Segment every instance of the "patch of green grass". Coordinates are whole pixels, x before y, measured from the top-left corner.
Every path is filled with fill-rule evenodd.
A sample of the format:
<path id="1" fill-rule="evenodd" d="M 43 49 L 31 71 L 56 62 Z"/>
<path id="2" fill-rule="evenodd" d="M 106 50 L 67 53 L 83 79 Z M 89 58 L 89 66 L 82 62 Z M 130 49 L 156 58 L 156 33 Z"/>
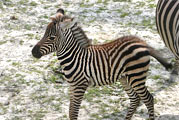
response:
<path id="1" fill-rule="evenodd" d="M 101 7 L 99 7 L 98 10 L 102 11 L 107 10 L 107 8 Z"/>
<path id="2" fill-rule="evenodd" d="M 50 105 L 52 106 L 54 111 L 62 112 L 60 111 L 62 111 L 61 104 L 61 103 L 56 104 L 58 103 Z"/>
<path id="3" fill-rule="evenodd" d="M 155 2 L 155 0 L 145 0 L 149 3 L 150 2 Z"/>
<path id="4" fill-rule="evenodd" d="M 103 101 L 96 99 L 98 100 L 94 100 L 94 103 L 101 103 Z"/>
<path id="5" fill-rule="evenodd" d="M 90 20 L 89 23 L 94 23 L 96 20 L 96 18 L 94 18 Z"/>
<path id="6" fill-rule="evenodd" d="M 149 4 L 149 7 L 152 8 L 156 8 L 156 5 L 154 4 Z"/>
<path id="7" fill-rule="evenodd" d="M 49 19 L 49 16 L 48 15 L 44 15 L 43 18 L 48 19 Z"/>
<path id="8" fill-rule="evenodd" d="M 97 3 L 102 3 L 103 1 L 102 0 L 98 0 Z"/>
<path id="9" fill-rule="evenodd" d="M 98 0 L 97 3 L 100 4 L 98 3 L 103 3 L 105 6 L 107 4 L 108 0 Z"/>
<path id="10" fill-rule="evenodd" d="M 153 78 L 152 79 L 156 80 L 161 78 L 161 76 L 159 75 L 155 75 L 151 77 Z"/>
<path id="11" fill-rule="evenodd" d="M 98 40 L 96 39 L 94 39 L 92 40 L 93 44 L 98 44 Z"/>
<path id="12" fill-rule="evenodd" d="M 12 79 L 12 77 L 10 76 L 3 76 L 2 78 L 1 76 L 0 83 L 3 83 L 8 81 L 11 81 Z"/>
<path id="13" fill-rule="evenodd" d="M 0 41 L 0 45 L 4 44 L 8 41 Z"/>
<path id="14" fill-rule="evenodd" d="M 47 5 L 42 8 L 47 9 L 51 7 L 50 5 Z M 58 7 L 59 9 L 59 4 Z"/>
<path id="15" fill-rule="evenodd" d="M 131 0 L 113 0 L 113 2 L 131 2 Z"/>
<path id="16" fill-rule="evenodd" d="M 144 26 L 153 30 L 156 29 L 155 26 L 155 22 L 156 21 L 152 20 L 152 18 L 148 18 L 150 19 L 143 19 L 142 22 L 136 24 L 139 26 Z"/>
<path id="17" fill-rule="evenodd" d="M 2 2 L 5 3 L 3 4 L 9 7 L 13 7 L 14 6 L 14 2 L 13 2 L 10 0 L 6 0 Z"/>
<path id="18" fill-rule="evenodd" d="M 52 83 L 56 83 L 56 81 L 60 78 L 58 76 L 54 75 L 52 75 L 49 79 Z"/>
<path id="19" fill-rule="evenodd" d="M 126 12 L 122 13 L 121 13 L 120 17 L 123 18 L 127 16 L 129 16 L 130 13 Z"/>
<path id="20" fill-rule="evenodd" d="M 23 45 L 24 41 L 22 40 L 20 40 L 19 43 L 21 45 Z"/>
<path id="21" fill-rule="evenodd" d="M 34 1 L 33 1 L 29 3 L 31 4 L 29 5 L 33 6 L 37 6 L 38 4 Z"/>
<path id="22" fill-rule="evenodd" d="M 100 116 L 99 118 L 99 113 L 92 113 L 90 116 L 93 118 L 95 118 L 97 120 L 101 120 Z M 95 119 L 90 119 L 90 120 L 94 120 Z"/>
<path id="23" fill-rule="evenodd" d="M 29 30 L 33 29 L 32 28 L 32 25 L 28 24 L 25 24 L 24 27 L 24 29 Z"/>
<path id="24" fill-rule="evenodd" d="M 22 75 L 18 73 L 14 76 L 17 77 L 22 77 L 24 75 Z M 25 77 L 26 76 L 24 76 L 24 77 Z"/>
<path id="25" fill-rule="evenodd" d="M 17 120 L 22 120 L 22 117 L 20 116 L 15 116 L 10 119 Z"/>
<path id="26" fill-rule="evenodd" d="M 21 5 L 26 5 L 28 2 L 28 0 L 21 0 L 17 3 Z"/>
<path id="27" fill-rule="evenodd" d="M 20 30 L 20 26 L 16 23 L 12 21 L 10 22 L 12 23 L 8 23 L 4 25 L 4 29 L 5 28 L 8 30 Z"/>
<path id="28" fill-rule="evenodd" d="M 18 79 L 18 83 L 23 84 L 30 85 L 30 83 L 25 80 L 25 79 L 21 77 L 22 78 Z"/>
<path id="29" fill-rule="evenodd" d="M 143 12 L 141 11 L 137 11 L 137 12 L 133 14 L 135 15 L 139 15 Z"/>
<path id="30" fill-rule="evenodd" d="M 36 34 L 35 37 L 35 39 L 39 41 L 40 40 L 42 36 L 40 34 Z"/>
<path id="31" fill-rule="evenodd" d="M 37 62 L 39 62 L 39 59 L 32 57 L 34 63 Z M 34 46 L 35 46 L 35 45 L 34 44 Z"/>
<path id="32" fill-rule="evenodd" d="M 42 71 L 38 70 L 37 68 L 33 66 L 29 66 L 29 70 L 31 71 L 28 72 L 33 72 L 37 73 L 42 74 Z"/>
<path id="33" fill-rule="evenodd" d="M 48 96 L 39 94 L 35 93 L 32 93 L 31 96 L 31 98 L 35 101 L 41 100 L 45 98 Z M 42 102 L 43 101 L 41 101 L 41 102 Z"/>
<path id="34" fill-rule="evenodd" d="M 89 4 L 80 3 L 80 7 L 81 7 L 84 8 L 82 7 L 86 8 L 90 7 Z"/>
<path id="35" fill-rule="evenodd" d="M 142 22 L 143 25 L 146 26 L 150 26 L 151 24 L 151 20 L 150 19 L 146 20 L 148 19 L 144 19 Z"/>
<path id="36" fill-rule="evenodd" d="M 35 111 L 35 115 L 34 113 L 32 117 L 34 119 L 35 117 L 35 120 L 42 120 L 42 119 L 45 115 L 47 112 L 48 111 L 43 110 L 42 108 L 41 110 Z"/>
<path id="37" fill-rule="evenodd" d="M 64 115 L 63 116 L 64 120 L 66 118 L 67 119 L 68 118 L 66 114 Z"/>
<path id="38" fill-rule="evenodd" d="M 115 10 L 116 12 L 121 13 L 122 11 L 122 9 L 119 9 Z"/>
<path id="39" fill-rule="evenodd" d="M 4 115 L 7 111 L 7 107 L 6 107 L 2 104 L 0 102 L 0 115 Z"/>
<path id="40" fill-rule="evenodd" d="M 19 8 L 15 10 L 19 12 L 20 10 L 20 13 L 25 12 L 29 9 L 25 6 L 21 6 L 23 7 L 19 7 Z"/>
<path id="41" fill-rule="evenodd" d="M 49 104 L 50 103 L 54 100 L 55 100 L 55 96 L 49 96 L 51 97 L 46 97 L 42 100 L 42 104 L 47 103 Z"/>
<path id="42" fill-rule="evenodd" d="M 84 95 L 85 97 L 85 99 L 88 99 L 86 100 L 90 102 L 94 100 L 92 99 L 95 97 L 100 97 L 101 95 L 99 88 L 90 88 L 86 91 L 88 92 Z"/>
<path id="43" fill-rule="evenodd" d="M 0 3 L 0 9 L 3 10 L 4 10 L 3 6 L 3 2 L 1 0 Z"/>
<path id="44" fill-rule="evenodd" d="M 29 33 L 24 35 L 26 35 L 30 38 L 28 39 L 32 39 L 34 36 L 34 34 Z"/>
<path id="45" fill-rule="evenodd" d="M 146 5 L 145 2 L 140 2 L 140 1 L 135 4 L 137 4 L 136 7 L 140 7 L 140 8 L 145 6 Z"/>
<path id="46" fill-rule="evenodd" d="M 17 66 L 17 67 L 21 66 L 21 63 L 19 62 L 13 62 L 12 64 L 13 66 Z"/>

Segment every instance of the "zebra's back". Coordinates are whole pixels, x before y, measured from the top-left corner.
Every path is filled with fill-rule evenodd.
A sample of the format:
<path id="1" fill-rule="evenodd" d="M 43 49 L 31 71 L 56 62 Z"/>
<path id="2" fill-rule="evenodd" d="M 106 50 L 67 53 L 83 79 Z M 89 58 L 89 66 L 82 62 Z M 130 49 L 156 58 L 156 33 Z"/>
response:
<path id="1" fill-rule="evenodd" d="M 92 45 L 87 48 L 90 52 L 88 63 L 89 67 L 86 68 L 89 73 L 86 75 L 91 77 L 91 82 L 93 86 L 99 86 L 108 84 L 112 84 L 118 80 L 121 76 L 128 76 L 132 77 L 134 76 L 139 78 L 140 76 L 137 76 L 136 73 L 142 73 L 140 74 L 141 76 L 144 72 L 145 74 L 148 69 L 149 61 L 150 61 L 148 47 L 146 43 L 137 37 L 133 36 L 126 36 L 119 38 L 114 41 L 105 44 L 99 45 Z"/>

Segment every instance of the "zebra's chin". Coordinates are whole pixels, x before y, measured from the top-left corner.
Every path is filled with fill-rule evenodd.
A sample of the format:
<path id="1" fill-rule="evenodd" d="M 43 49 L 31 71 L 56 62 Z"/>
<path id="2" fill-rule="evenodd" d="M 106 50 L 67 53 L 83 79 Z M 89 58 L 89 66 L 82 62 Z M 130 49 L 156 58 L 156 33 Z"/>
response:
<path id="1" fill-rule="evenodd" d="M 33 54 L 33 58 L 34 57 L 39 59 L 43 56 L 38 54 Z"/>

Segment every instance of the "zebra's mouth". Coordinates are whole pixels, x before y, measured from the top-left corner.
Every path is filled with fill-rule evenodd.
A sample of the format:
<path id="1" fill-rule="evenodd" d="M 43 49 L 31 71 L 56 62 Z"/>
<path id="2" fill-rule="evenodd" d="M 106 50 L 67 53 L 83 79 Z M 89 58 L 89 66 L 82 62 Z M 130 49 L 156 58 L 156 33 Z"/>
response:
<path id="1" fill-rule="evenodd" d="M 35 48 L 32 49 L 32 54 L 35 58 L 39 58 L 38 59 L 42 57 L 42 55 L 39 50 L 41 48 L 39 47 L 41 46 L 37 45 L 33 47 Z"/>

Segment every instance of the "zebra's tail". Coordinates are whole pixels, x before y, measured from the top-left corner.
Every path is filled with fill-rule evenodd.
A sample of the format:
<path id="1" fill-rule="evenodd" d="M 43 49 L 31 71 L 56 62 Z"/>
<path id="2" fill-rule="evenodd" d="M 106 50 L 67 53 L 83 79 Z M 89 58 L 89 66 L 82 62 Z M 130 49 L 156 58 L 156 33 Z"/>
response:
<path id="1" fill-rule="evenodd" d="M 148 49 L 149 47 L 149 54 L 156 59 L 168 70 L 173 68 L 173 66 L 170 62 L 169 64 L 166 59 L 162 57 L 160 53 L 156 50 L 153 48 L 149 46 Z"/>

